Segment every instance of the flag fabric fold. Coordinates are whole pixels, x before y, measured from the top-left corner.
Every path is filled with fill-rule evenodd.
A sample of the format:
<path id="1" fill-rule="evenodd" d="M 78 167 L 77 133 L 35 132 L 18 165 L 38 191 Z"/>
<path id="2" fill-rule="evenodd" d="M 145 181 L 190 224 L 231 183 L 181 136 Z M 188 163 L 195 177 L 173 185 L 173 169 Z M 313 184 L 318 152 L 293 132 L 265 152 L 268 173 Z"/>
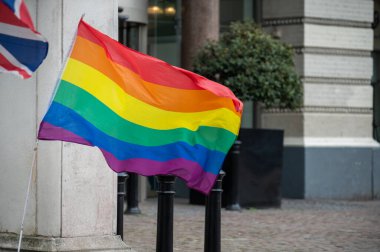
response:
<path id="1" fill-rule="evenodd" d="M 15 74 L 25 79 L 31 77 L 32 73 L 36 70 L 46 57 L 48 49 L 48 44 L 45 38 L 40 35 L 35 29 L 28 10 L 23 0 L 0 0 L 0 72 L 7 72 Z"/>
<path id="2" fill-rule="evenodd" d="M 60 140 L 98 147 L 103 154 L 110 168 L 116 172 L 134 172 L 144 176 L 159 175 L 174 175 L 184 179 L 189 187 L 207 193 L 211 190 L 226 155 L 236 138 L 240 127 L 242 104 L 228 88 L 191 72 L 172 66 L 160 60 L 135 51 L 120 44 L 81 20 L 78 29 L 71 53 L 67 61 L 56 92 L 48 111 L 40 124 L 38 138 L 44 140 Z"/>

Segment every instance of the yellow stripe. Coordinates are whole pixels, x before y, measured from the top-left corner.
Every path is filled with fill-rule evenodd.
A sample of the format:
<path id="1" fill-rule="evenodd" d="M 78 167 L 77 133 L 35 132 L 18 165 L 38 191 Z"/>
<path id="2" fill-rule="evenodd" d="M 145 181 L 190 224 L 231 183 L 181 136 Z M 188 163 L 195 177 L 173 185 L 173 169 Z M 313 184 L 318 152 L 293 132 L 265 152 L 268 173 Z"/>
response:
<path id="1" fill-rule="evenodd" d="M 102 73 L 91 67 L 77 60 L 70 58 L 68 62 L 64 73 L 62 79 L 78 86 L 94 96 L 121 117 L 131 122 L 150 128 L 164 130 L 178 128 L 186 128 L 193 131 L 197 130 L 199 126 L 207 126 L 223 128 L 237 135 L 240 125 L 240 117 L 227 108 L 222 108 L 213 110 L 198 112 L 187 113 L 168 111 L 160 109 L 145 103 L 125 93 L 122 88 Z"/>

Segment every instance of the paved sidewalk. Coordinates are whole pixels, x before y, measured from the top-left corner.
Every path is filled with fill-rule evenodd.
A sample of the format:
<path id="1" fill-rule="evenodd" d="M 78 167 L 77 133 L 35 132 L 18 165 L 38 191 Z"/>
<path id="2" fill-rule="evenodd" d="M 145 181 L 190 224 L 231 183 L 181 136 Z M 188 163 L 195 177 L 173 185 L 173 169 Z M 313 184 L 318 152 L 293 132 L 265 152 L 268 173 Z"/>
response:
<path id="1" fill-rule="evenodd" d="M 268 209 L 264 210 L 252 209 L 246 209 L 239 213 L 222 210 L 222 252 L 257 251 L 340 251 L 380 252 L 380 201 L 318 201 L 296 200 L 282 200 L 282 209 Z M 175 199 L 174 218 L 174 251 L 203 251 L 204 237 L 204 206 L 189 205 L 185 199 Z M 143 214 L 136 216 L 124 215 L 124 238 L 127 244 L 131 245 L 137 252 L 155 251 L 156 233 L 157 203 L 156 199 L 149 199 L 140 205 Z"/>

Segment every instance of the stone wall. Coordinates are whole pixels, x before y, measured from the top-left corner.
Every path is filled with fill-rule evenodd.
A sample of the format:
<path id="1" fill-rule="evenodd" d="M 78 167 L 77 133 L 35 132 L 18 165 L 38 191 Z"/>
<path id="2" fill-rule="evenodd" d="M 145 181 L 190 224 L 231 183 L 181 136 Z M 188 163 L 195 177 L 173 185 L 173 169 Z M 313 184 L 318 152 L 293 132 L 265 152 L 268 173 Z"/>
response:
<path id="1" fill-rule="evenodd" d="M 373 15 L 374 2 L 369 0 L 296 0 L 263 0 L 263 25 L 265 30 L 293 46 L 295 53 L 295 67 L 302 79 L 304 92 L 303 107 L 297 111 L 291 111 L 271 109 L 263 112 L 261 120 L 263 128 L 281 128 L 285 130 L 285 145 L 298 155 L 303 155 L 299 164 L 295 165 L 298 170 L 289 167 L 292 159 L 286 158 L 283 186 L 293 187 L 289 183 L 304 184 L 304 191 L 300 193 L 285 189 L 285 196 L 313 198 L 372 198 L 373 162 L 369 161 L 373 149 L 379 146 L 372 138 L 372 123 L 373 89 L 371 85 L 373 62 L 371 55 L 373 48 L 374 35 L 371 26 Z M 290 181 L 286 179 L 292 176 L 286 172 L 300 172 L 304 175 L 299 182 Z M 329 179 L 341 179 L 340 183 L 324 183 Z M 355 158 L 348 159 L 349 151 L 353 151 Z M 361 176 L 356 176 L 359 168 Z M 327 159 L 332 162 L 322 162 Z M 293 150 L 299 148 L 300 152 Z"/>

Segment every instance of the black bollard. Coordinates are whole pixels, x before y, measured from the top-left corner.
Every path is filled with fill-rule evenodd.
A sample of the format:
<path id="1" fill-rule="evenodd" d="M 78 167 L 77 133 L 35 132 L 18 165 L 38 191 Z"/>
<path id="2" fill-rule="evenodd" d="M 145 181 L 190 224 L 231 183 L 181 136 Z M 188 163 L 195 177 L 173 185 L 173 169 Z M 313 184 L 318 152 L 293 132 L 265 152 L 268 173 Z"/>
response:
<path id="1" fill-rule="evenodd" d="M 128 174 L 123 172 L 124 173 L 118 173 L 118 183 L 117 202 L 117 235 L 121 235 L 120 236 L 123 241 L 123 215 L 124 201 L 126 193 L 125 182 L 128 177 Z"/>
<path id="2" fill-rule="evenodd" d="M 157 223 L 157 233 L 156 248 L 156 252 L 173 252 L 173 210 L 174 196 L 175 192 L 174 190 L 175 176 L 157 176 L 158 182 L 159 182 L 157 191 L 158 197 Z"/>
<path id="3" fill-rule="evenodd" d="M 222 180 L 225 175 L 225 171 L 220 171 L 216 181 L 213 188 L 210 193 L 206 198 L 205 223 L 205 235 L 204 252 L 221 252 L 221 198 L 223 190 L 222 189 Z"/>
<path id="4" fill-rule="evenodd" d="M 228 186 L 228 191 L 226 199 L 226 210 L 235 211 L 241 211 L 241 209 L 239 201 L 239 163 L 240 147 L 242 142 L 240 140 L 236 140 L 233 145 L 229 153 L 229 160 L 230 166 L 228 171 L 225 172 L 227 172 L 226 179 L 228 176 L 229 188 Z"/>
<path id="5" fill-rule="evenodd" d="M 139 204 L 138 199 L 138 175 L 134 173 L 129 173 L 129 177 L 126 183 L 127 187 L 127 196 L 126 194 L 127 201 L 127 208 L 125 212 L 127 214 L 140 214 L 141 212 L 138 205 Z"/>

